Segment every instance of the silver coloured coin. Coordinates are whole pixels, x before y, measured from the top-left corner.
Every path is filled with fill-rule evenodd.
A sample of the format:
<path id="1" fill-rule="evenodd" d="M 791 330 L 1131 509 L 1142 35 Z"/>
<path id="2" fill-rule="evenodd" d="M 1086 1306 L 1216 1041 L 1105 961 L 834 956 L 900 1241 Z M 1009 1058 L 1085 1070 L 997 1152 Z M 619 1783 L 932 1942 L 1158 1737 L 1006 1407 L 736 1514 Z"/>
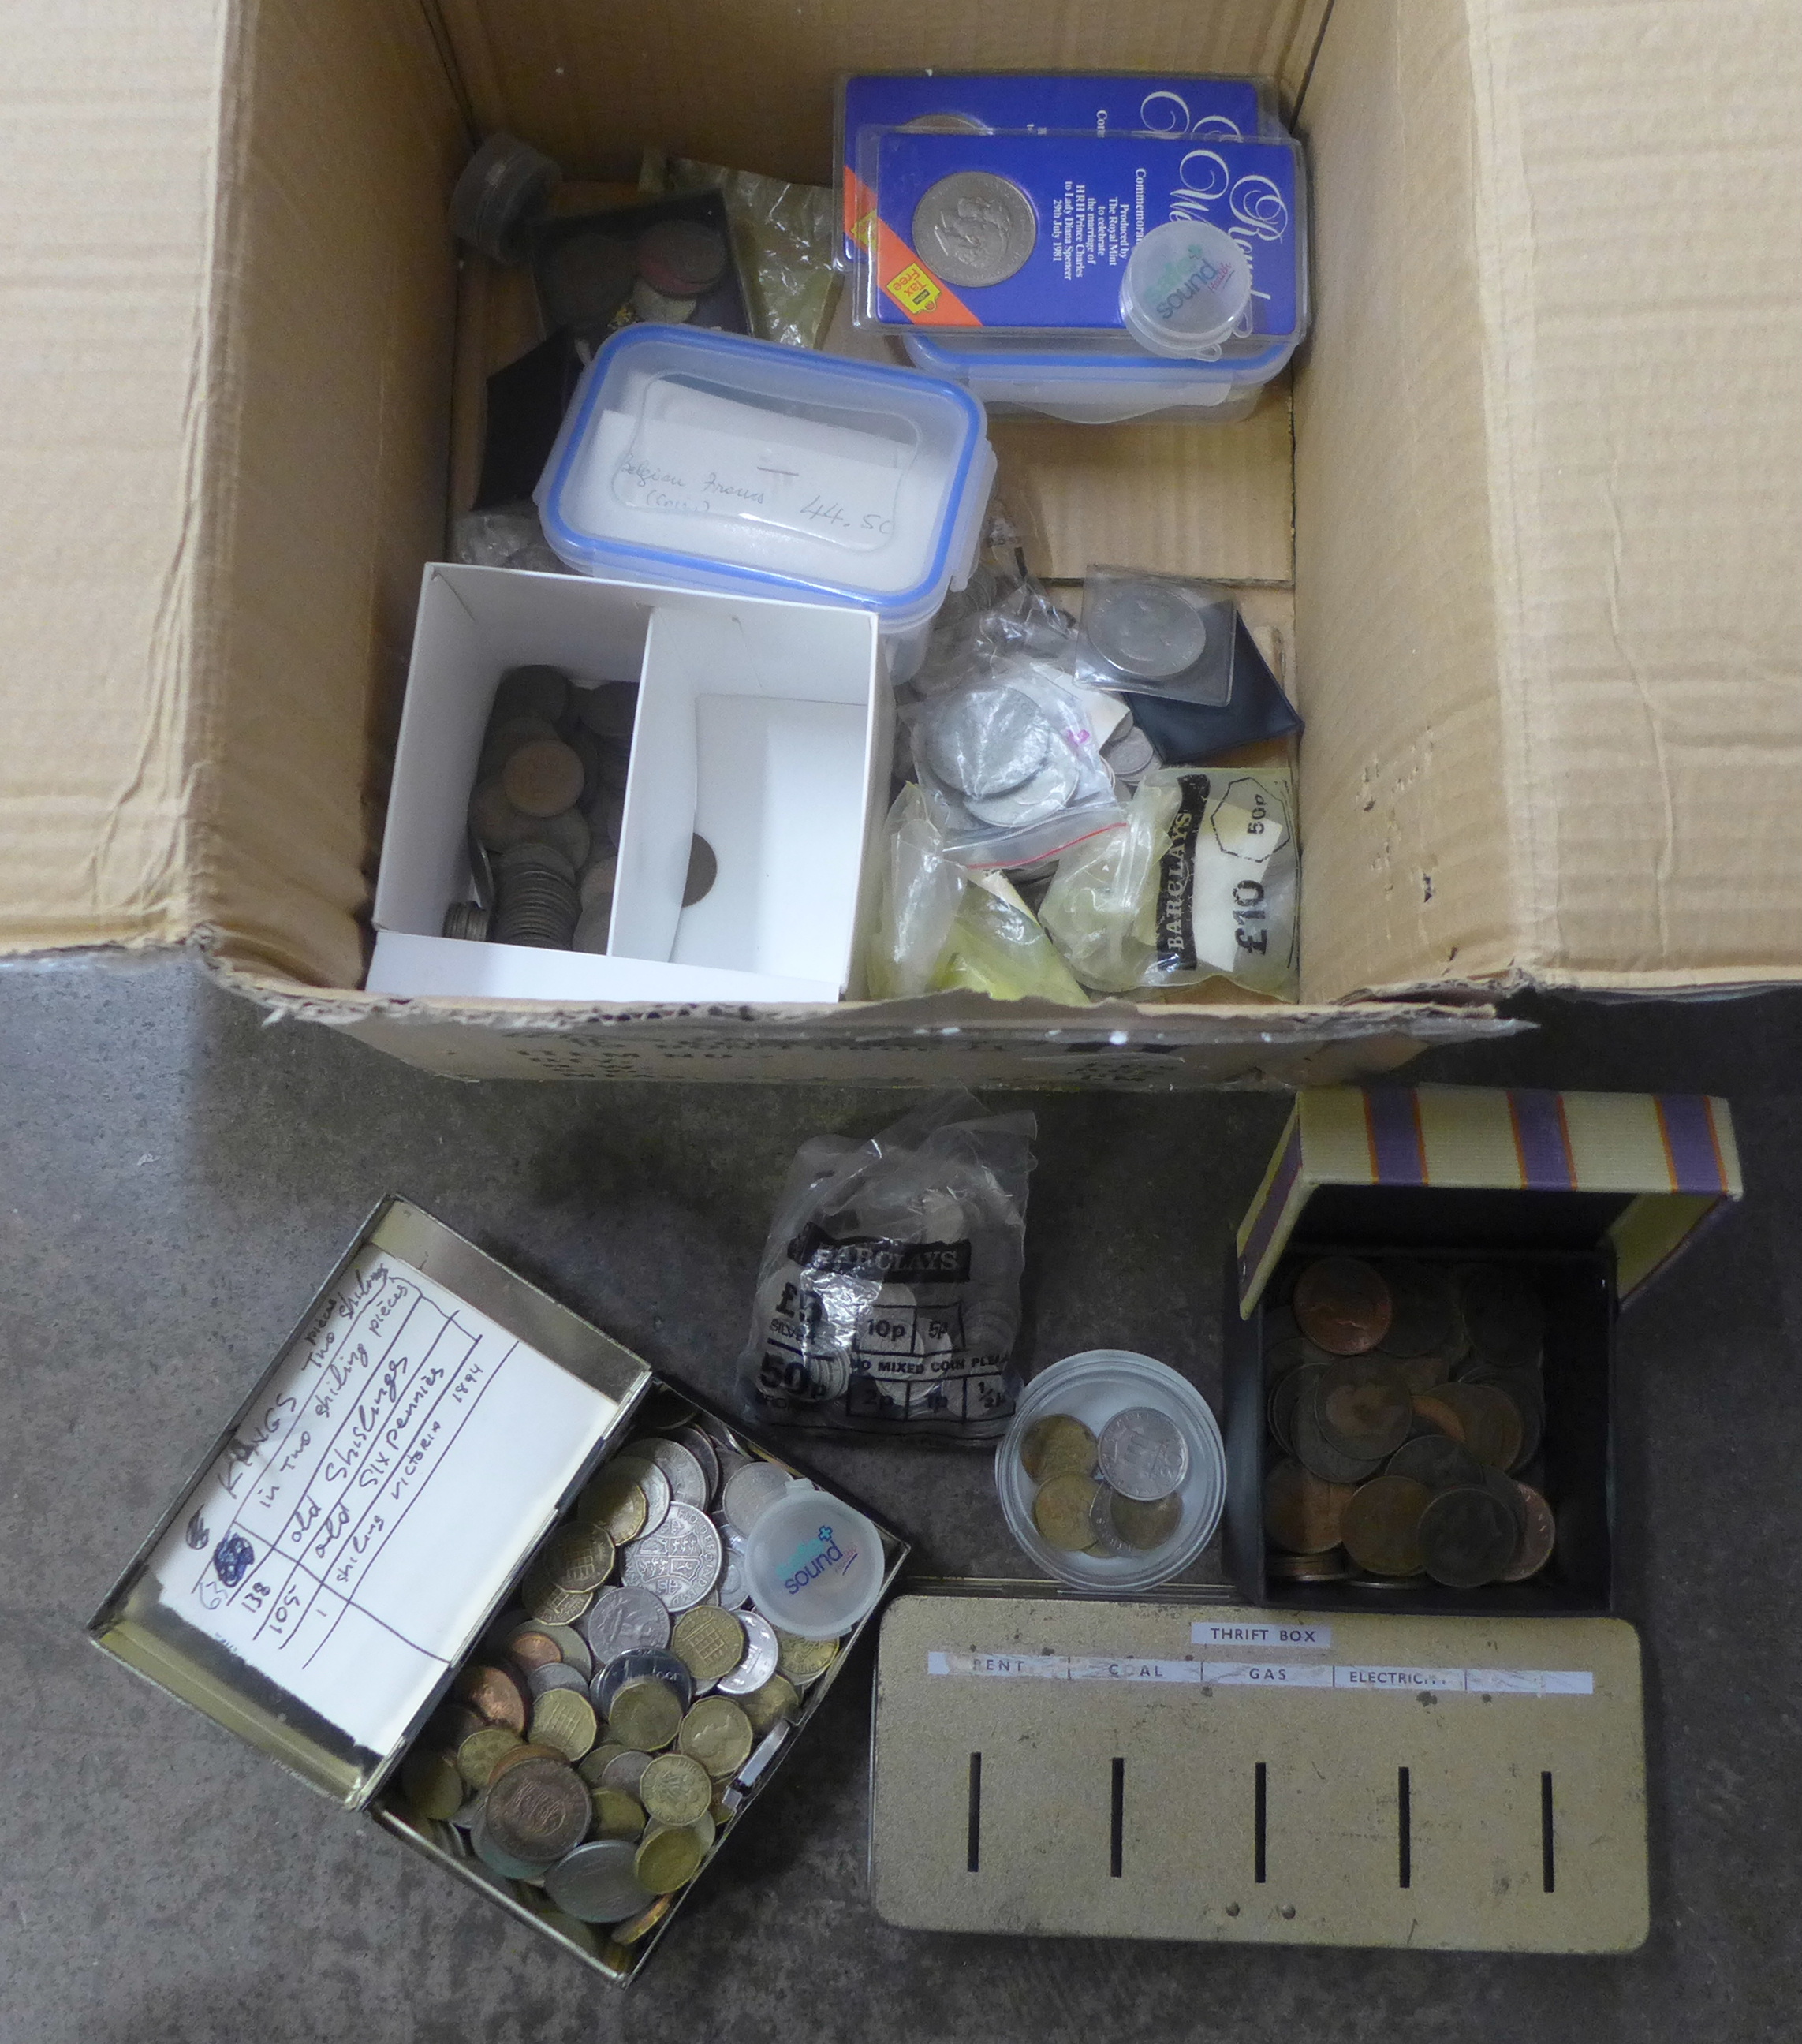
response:
<path id="1" fill-rule="evenodd" d="M 655 1650 L 667 1647 L 671 1630 L 670 1612 L 653 1591 L 642 1587 L 616 1585 L 603 1589 L 582 1622 L 582 1631 L 587 1641 L 596 1669 L 601 1669 L 621 1654 L 634 1650 Z"/>
<path id="2" fill-rule="evenodd" d="M 717 1493 L 720 1481 L 720 1464 L 714 1443 L 698 1426 L 692 1425 L 680 1428 L 672 1438 L 686 1448 L 701 1466 L 709 1500 Z"/>
<path id="3" fill-rule="evenodd" d="M 740 1613 L 748 1639 L 746 1654 L 737 1667 L 717 1685 L 721 1694 L 735 1696 L 751 1694 L 770 1679 L 776 1671 L 780 1646 L 769 1622 L 753 1610 Z"/>
<path id="4" fill-rule="evenodd" d="M 655 1755 L 630 1749 L 615 1756 L 602 1770 L 601 1779 L 604 1786 L 621 1789 L 636 1798 L 640 1792 L 643 1774 Z"/>
<path id="5" fill-rule="evenodd" d="M 732 1527 L 747 1539 L 764 1512 L 788 1492 L 790 1479 L 786 1473 L 773 1463 L 759 1460 L 750 1462 L 728 1479 L 722 1495 L 724 1513 Z"/>
<path id="6" fill-rule="evenodd" d="M 967 797 L 988 798 L 1023 786 L 1043 768 L 1051 743 L 1051 731 L 1038 703 L 1019 689 L 1004 687 L 957 691 L 932 701 L 920 719 L 920 743 L 927 764 L 942 784 Z"/>
<path id="7" fill-rule="evenodd" d="M 584 1922 L 617 1923 L 649 1907 L 655 1898 L 639 1881 L 635 1873 L 636 1844 L 615 1838 L 578 1846 L 549 1869 L 544 1877 L 544 1885 L 553 1904 L 565 1914 Z"/>
<path id="8" fill-rule="evenodd" d="M 1077 760 L 1067 750 L 1060 747 L 1032 778 L 1018 789 L 987 799 L 967 798 L 967 809 L 978 820 L 998 828 L 1015 828 L 1045 820 L 1065 809 L 1076 793 L 1082 777 Z"/>
<path id="9" fill-rule="evenodd" d="M 1158 757 L 1151 741 L 1136 724 L 1128 722 L 1104 749 L 1103 757 L 1118 777 L 1131 779 L 1142 775 L 1158 764 Z"/>
<path id="10" fill-rule="evenodd" d="M 661 1681 L 674 1691 L 685 1713 L 692 1702 L 696 1691 L 693 1673 L 678 1656 L 667 1650 L 644 1650 L 624 1653 L 603 1667 L 594 1678 L 590 1688 L 590 1698 L 599 1712 L 607 1714 L 619 1689 L 628 1681 L 648 1678 Z"/>
<path id="11" fill-rule="evenodd" d="M 705 1472 L 695 1455 L 678 1442 L 663 1436 L 643 1436 L 629 1444 L 629 1452 L 651 1459 L 666 1477 L 674 1501 L 703 1509 L 707 1503 L 708 1489 Z"/>
<path id="12" fill-rule="evenodd" d="M 913 240 L 916 253 L 939 278 L 956 287 L 985 287 L 1002 282 L 1024 267 L 1033 252 L 1037 236 L 1035 212 L 1027 194 L 1011 180 L 990 171 L 964 170 L 939 180 L 924 194 L 913 213 Z"/>
<path id="13" fill-rule="evenodd" d="M 724 1555 L 720 1535 L 703 1511 L 686 1504 L 672 1502 L 656 1531 L 640 1537 L 624 1550 L 621 1581 L 628 1586 L 641 1586 L 652 1590 L 674 1614 L 697 1604 L 718 1581 Z"/>
<path id="14" fill-rule="evenodd" d="M 610 1467 L 624 1471 L 641 1486 L 647 1499 L 647 1520 L 635 1539 L 641 1539 L 660 1527 L 673 1498 L 667 1477 L 650 1458 L 632 1451 L 615 1457 Z"/>
<path id="15" fill-rule="evenodd" d="M 1189 1470 L 1189 1450 L 1180 1427 L 1169 1416 L 1155 1408 L 1131 1408 L 1117 1413 L 1102 1430 L 1097 1443 L 1097 1464 L 1103 1479 L 1115 1490 L 1129 1499 L 1150 1503 L 1170 1496 L 1182 1485 Z"/>
<path id="16" fill-rule="evenodd" d="M 588 1681 L 574 1667 L 555 1662 L 534 1669 L 528 1675 L 528 1689 L 532 1696 L 536 1698 L 555 1689 L 568 1689 L 586 1696 L 588 1691 Z"/>
<path id="17" fill-rule="evenodd" d="M 722 1518 L 716 1517 L 715 1523 L 720 1529 L 725 1553 L 720 1579 L 717 1589 L 717 1600 L 726 1608 L 736 1610 L 750 1600 L 750 1593 L 745 1566 L 743 1538 Z"/>
<path id="18" fill-rule="evenodd" d="M 1084 628 L 1092 646 L 1109 664 L 1128 675 L 1146 679 L 1165 678 L 1185 672 L 1200 659 L 1207 644 L 1207 625 L 1199 610 L 1180 590 L 1154 582 L 1125 582 L 1108 586 L 1084 608 Z"/>

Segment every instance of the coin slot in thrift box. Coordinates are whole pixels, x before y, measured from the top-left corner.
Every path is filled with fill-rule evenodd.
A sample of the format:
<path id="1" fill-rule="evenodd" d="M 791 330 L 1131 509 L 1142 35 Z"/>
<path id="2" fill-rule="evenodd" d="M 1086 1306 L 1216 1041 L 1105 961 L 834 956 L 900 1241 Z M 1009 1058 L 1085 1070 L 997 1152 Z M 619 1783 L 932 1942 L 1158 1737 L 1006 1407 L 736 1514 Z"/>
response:
<path id="1" fill-rule="evenodd" d="M 1606 1612 L 1613 1592 L 1614 1335 L 1619 1304 L 1644 1290 L 1701 1225 L 1729 1209 L 1742 1188 L 1727 1104 L 1703 1097 L 1389 1087 L 1317 1089 L 1301 1095 L 1257 1200 L 1240 1228 L 1229 1274 L 1224 1377 L 1229 1470 L 1225 1546 L 1234 1585 L 1249 1600 L 1301 1608 L 1531 1616 Z"/>
<path id="2" fill-rule="evenodd" d="M 89 1627 L 102 1649 L 416 1848 L 616 1981 L 641 1967 L 689 1890 L 810 1719 L 905 1557 L 905 1544 L 414 1206 L 385 1201 Z"/>
<path id="3" fill-rule="evenodd" d="M 751 597 L 694 594 L 604 580 L 435 564 L 425 571 L 375 901 L 376 942 L 367 983 L 372 993 L 580 1001 L 834 1002 L 854 989 L 855 941 L 870 843 L 882 820 L 893 740 L 892 699 L 871 617 L 851 609 Z M 501 674 L 533 664 L 563 669 L 577 686 L 636 681 L 639 698 L 622 812 L 613 818 L 619 858 L 605 954 L 443 936 L 447 909 L 477 893 L 466 818 Z M 706 844 L 710 884 L 697 889 L 690 875 L 697 836 Z"/>

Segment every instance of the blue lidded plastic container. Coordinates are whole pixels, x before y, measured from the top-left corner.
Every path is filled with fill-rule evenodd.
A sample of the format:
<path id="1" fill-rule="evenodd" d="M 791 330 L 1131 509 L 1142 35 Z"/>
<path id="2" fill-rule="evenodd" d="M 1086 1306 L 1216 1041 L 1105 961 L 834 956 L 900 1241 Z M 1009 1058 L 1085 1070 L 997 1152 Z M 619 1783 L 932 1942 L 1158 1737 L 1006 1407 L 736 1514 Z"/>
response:
<path id="1" fill-rule="evenodd" d="M 1032 413 L 1085 424 L 1111 424 L 1154 413 L 1181 413 L 1224 425 L 1244 417 L 1255 407 L 1265 385 L 1281 372 L 1294 352 L 1299 336 L 1211 363 L 1155 355 L 1124 336 L 1084 344 L 1051 342 L 1025 344 L 1015 339 L 913 331 L 903 336 L 909 355 L 920 368 L 960 382 L 989 409 L 1001 414 Z"/>
<path id="2" fill-rule="evenodd" d="M 640 325 L 624 328 L 599 351 L 578 385 L 536 494 L 548 543 L 567 565 L 588 574 L 670 586 L 854 606 L 874 612 L 895 677 L 914 671 L 943 597 L 968 579 L 996 467 L 982 406 L 960 382 L 683 326 Z"/>

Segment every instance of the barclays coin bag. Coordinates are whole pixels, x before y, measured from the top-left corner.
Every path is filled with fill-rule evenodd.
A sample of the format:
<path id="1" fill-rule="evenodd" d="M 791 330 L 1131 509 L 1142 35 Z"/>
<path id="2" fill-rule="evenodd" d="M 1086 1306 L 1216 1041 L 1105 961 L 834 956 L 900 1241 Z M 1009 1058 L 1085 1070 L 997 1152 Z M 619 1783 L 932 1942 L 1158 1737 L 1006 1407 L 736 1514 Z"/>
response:
<path id="1" fill-rule="evenodd" d="M 1005 1431 L 1022 1383 L 1011 1357 L 1020 1323 L 1025 1215 L 1035 1122 L 1030 1112 L 989 1116 L 967 1091 L 936 1093 L 866 1142 L 827 1135 L 802 1144 L 784 1185 L 767 1239 L 738 1385 L 746 1414 L 817 1431 L 986 1442 Z"/>

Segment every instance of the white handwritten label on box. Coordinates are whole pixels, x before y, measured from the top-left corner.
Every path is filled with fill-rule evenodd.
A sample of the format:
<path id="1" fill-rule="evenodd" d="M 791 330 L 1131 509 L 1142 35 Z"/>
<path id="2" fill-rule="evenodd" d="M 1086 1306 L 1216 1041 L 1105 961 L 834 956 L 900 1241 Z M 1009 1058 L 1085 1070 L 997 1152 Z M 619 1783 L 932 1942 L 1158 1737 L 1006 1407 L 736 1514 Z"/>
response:
<path id="1" fill-rule="evenodd" d="M 612 1407 L 599 1394 L 411 1266 L 371 1246 L 360 1252 L 271 1374 L 266 1397 L 205 1475 L 151 1562 L 149 1573 L 167 1606 L 373 1753 L 385 1754 L 406 1730 L 599 1440 Z"/>
<path id="2" fill-rule="evenodd" d="M 882 451 L 886 444 L 849 431 L 843 432 L 843 451 L 799 444 L 775 432 L 725 431 L 719 425 L 609 413 L 601 421 L 597 444 L 611 475 L 613 497 L 623 508 L 769 524 L 832 546 L 867 553 L 887 546 L 893 535 L 900 472 L 890 461 L 863 458 L 857 443 Z M 749 407 L 736 407 L 747 428 L 764 417 Z"/>
<path id="3" fill-rule="evenodd" d="M 1254 1622 L 1192 1621 L 1190 1630 L 1191 1643 L 1204 1646 L 1240 1648 L 1251 1651 L 1304 1651 L 1331 1650 L 1333 1635 L 1331 1625 L 1292 1619 Z"/>

